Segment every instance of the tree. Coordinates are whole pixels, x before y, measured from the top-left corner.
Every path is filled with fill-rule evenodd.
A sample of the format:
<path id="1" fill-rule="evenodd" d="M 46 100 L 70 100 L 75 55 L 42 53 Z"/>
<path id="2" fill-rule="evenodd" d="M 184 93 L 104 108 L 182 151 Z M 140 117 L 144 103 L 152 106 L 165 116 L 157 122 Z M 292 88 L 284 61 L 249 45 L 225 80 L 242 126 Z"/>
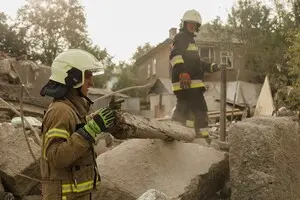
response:
<path id="1" fill-rule="evenodd" d="M 138 46 L 136 51 L 133 55 L 131 59 L 134 61 L 132 62 L 135 62 L 144 55 L 150 51 L 153 47 L 148 41 L 147 43 L 146 43 L 143 45 Z"/>
<path id="2" fill-rule="evenodd" d="M 38 60 L 47 65 L 50 65 L 56 56 L 61 52 L 69 48 L 79 48 L 88 51 L 103 63 L 104 70 L 104 74 L 95 78 L 95 86 L 100 88 L 105 87 L 106 84 L 113 72 L 115 65 L 112 61 L 112 57 L 108 54 L 106 50 L 101 50 L 99 46 L 93 44 L 88 36 L 85 16 L 83 7 L 80 4 L 78 0 L 26 0 L 26 4 L 18 10 L 17 24 L 18 30 L 25 30 L 25 39 L 30 45 L 30 51 L 31 59 Z"/>
<path id="3" fill-rule="evenodd" d="M 7 20 L 8 22 L 8 17 L 2 12 L 0 12 L 0 51 L 6 52 L 12 56 L 20 56 L 27 53 L 27 51 L 28 45 L 24 42 L 23 37 L 24 39 L 24 33 L 21 31 L 17 32 L 14 28 L 13 26 L 8 25 Z"/>
<path id="4" fill-rule="evenodd" d="M 84 47 L 89 45 L 86 28 L 86 24 L 84 15 L 83 8 L 79 3 L 78 0 L 71 0 L 67 1 L 63 0 L 27 0 L 25 5 L 18 10 L 17 25 L 20 30 L 26 30 L 26 40 L 30 45 L 30 51 L 34 60 L 39 60 L 43 63 L 50 65 L 55 57 L 59 53 L 67 48 L 77 48 Z"/>
<path id="5" fill-rule="evenodd" d="M 137 83 L 134 72 L 134 65 L 137 60 L 150 51 L 153 47 L 154 46 L 151 46 L 149 42 L 148 42 L 141 46 L 138 46 L 137 49 L 133 55 L 131 59 L 132 63 L 120 62 L 118 66 L 116 66 L 117 72 L 115 75 L 115 77 L 117 80 L 114 84 L 112 89 L 115 91 L 124 88 L 128 87 L 133 86 Z M 141 92 L 141 91 L 132 90 L 125 93 L 131 96 L 140 96 Z"/>

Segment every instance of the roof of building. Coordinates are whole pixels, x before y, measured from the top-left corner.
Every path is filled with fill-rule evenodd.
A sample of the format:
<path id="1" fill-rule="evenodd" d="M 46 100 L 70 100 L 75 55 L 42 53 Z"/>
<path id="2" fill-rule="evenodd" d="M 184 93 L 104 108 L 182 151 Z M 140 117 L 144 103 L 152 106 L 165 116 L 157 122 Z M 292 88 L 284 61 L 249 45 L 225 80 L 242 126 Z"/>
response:
<path id="1" fill-rule="evenodd" d="M 212 30 L 213 26 L 210 24 L 205 24 L 201 26 L 200 30 L 195 39 L 196 43 L 200 44 L 205 43 L 222 43 L 226 42 L 226 40 L 232 43 L 233 44 L 237 44 L 241 43 L 237 38 L 232 36 L 229 38 L 227 37 L 226 39 L 226 32 L 224 28 L 224 32 L 213 34 L 212 35 Z"/>
<path id="2" fill-rule="evenodd" d="M 212 35 L 211 32 L 212 25 L 210 24 L 205 24 L 201 26 L 200 30 L 195 39 L 195 40 L 197 44 L 208 43 L 213 43 L 213 44 L 217 43 L 224 42 L 225 35 L 223 34 L 222 33 L 218 39 L 217 40 L 216 36 Z M 138 59 L 137 60 L 135 64 L 137 65 L 159 49 L 160 49 L 166 45 L 170 45 L 172 43 L 172 39 L 168 38 L 166 40 L 160 43 Z M 231 37 L 230 40 L 231 40 L 230 42 L 234 44 L 237 44 L 241 43 L 237 38 Z"/>
<path id="3" fill-rule="evenodd" d="M 173 41 L 169 38 L 167 38 L 167 39 L 160 43 L 156 46 L 153 48 L 148 52 L 144 55 L 137 59 L 137 62 L 136 60 L 135 65 L 137 65 L 145 60 L 146 58 L 154 53 L 160 49 L 171 44 L 172 42 Z"/>
<path id="4" fill-rule="evenodd" d="M 154 83 L 152 87 L 150 89 L 148 93 L 149 94 L 153 93 L 156 94 L 173 94 L 171 80 L 167 78 L 158 78 Z"/>

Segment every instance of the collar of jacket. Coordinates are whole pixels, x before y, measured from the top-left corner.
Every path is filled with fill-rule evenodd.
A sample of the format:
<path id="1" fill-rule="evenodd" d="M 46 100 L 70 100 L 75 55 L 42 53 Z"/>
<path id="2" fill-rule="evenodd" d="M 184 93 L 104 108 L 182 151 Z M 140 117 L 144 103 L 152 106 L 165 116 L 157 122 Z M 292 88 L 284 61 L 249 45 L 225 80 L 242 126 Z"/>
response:
<path id="1" fill-rule="evenodd" d="M 67 99 L 66 103 L 73 108 L 73 109 L 81 118 L 85 118 L 88 114 L 90 110 L 90 103 L 86 102 L 88 101 L 84 99 L 84 98 L 80 96 L 79 91 L 76 89 L 72 88 L 68 93 L 65 98 L 66 99 Z"/>

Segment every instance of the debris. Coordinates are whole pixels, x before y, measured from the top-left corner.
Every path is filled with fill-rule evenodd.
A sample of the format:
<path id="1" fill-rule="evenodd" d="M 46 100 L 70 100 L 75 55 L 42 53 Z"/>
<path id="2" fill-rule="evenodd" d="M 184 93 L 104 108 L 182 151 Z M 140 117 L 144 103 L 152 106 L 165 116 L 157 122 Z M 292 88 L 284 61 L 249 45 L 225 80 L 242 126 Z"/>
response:
<path id="1" fill-rule="evenodd" d="M 177 140 L 181 140 L 190 142 L 193 141 L 196 136 L 194 130 L 194 129 L 183 126 L 178 123 L 165 121 L 160 122 L 154 119 L 145 118 L 140 116 L 134 115 L 127 113 L 119 113 L 119 117 L 118 125 L 115 129 L 115 136 L 120 139 L 125 138 L 154 138 L 166 140 L 171 138 Z"/>
<path id="2" fill-rule="evenodd" d="M 33 131 L 35 138 L 40 146 L 41 142 L 41 141 L 38 133 L 37 132 L 31 125 L 27 120 L 26 117 L 24 120 L 31 130 Z M 5 104 L 6 105 L 14 112 L 18 115 L 21 116 L 20 112 L 19 112 L 12 106 L 1 98 L 0 97 L 0 102 Z"/>
<path id="3" fill-rule="evenodd" d="M 21 173 L 27 176 L 34 177 L 32 178 L 40 179 L 39 163 L 35 163 L 35 162 L 30 154 L 27 144 L 21 129 L 16 129 L 11 125 L 7 123 L 2 123 L 0 126 L 0 158 L 0 176 L 2 179 L 3 183 L 9 191 L 15 195 L 19 196 L 23 196 L 28 194 L 28 193 L 37 183 L 36 181 L 20 176 Z M 33 140 L 29 140 L 32 150 L 36 158 L 40 158 L 40 148 Z"/>
<path id="4" fill-rule="evenodd" d="M 135 199 L 151 188 L 159 189 L 163 193 L 171 198 L 188 199 L 210 199 L 216 195 L 216 192 L 220 190 L 228 177 L 228 161 L 224 153 L 217 151 L 212 148 L 204 147 L 197 144 L 189 143 L 184 143 L 176 141 L 169 142 L 153 139 L 132 139 L 122 143 L 117 147 L 100 155 L 97 159 L 100 173 L 104 180 L 101 185 L 104 186 L 99 188 L 99 199 L 118 199 L 115 195 L 120 195 L 120 191 L 124 191 L 122 199 Z M 106 180 L 114 183 L 114 187 L 108 187 Z"/>
<path id="5" fill-rule="evenodd" d="M 32 127 L 36 127 L 40 128 L 42 125 L 42 123 L 40 121 L 33 117 L 29 116 L 25 117 L 24 117 Z M 21 117 L 14 117 L 11 121 L 12 124 L 15 128 L 23 126 L 22 125 Z M 29 128 L 29 126 L 26 122 L 24 127 Z"/>
<path id="6" fill-rule="evenodd" d="M 247 200 L 251 199 L 268 200 L 286 199 L 293 200 L 300 200 L 299 188 L 300 182 L 300 151 L 299 124 L 286 117 L 276 118 L 278 117 L 260 117 L 258 118 L 251 118 L 235 124 L 230 128 L 229 133 L 230 150 L 229 152 L 230 174 L 230 179 L 232 190 L 231 200 Z"/>
<path id="7" fill-rule="evenodd" d="M 9 192 L 6 192 L 4 198 L 4 200 L 15 200 L 15 198 L 13 194 Z"/>
<path id="8" fill-rule="evenodd" d="M 149 190 L 139 197 L 137 200 L 168 200 L 168 199 L 165 194 L 159 191 L 154 189 L 151 189 Z"/>

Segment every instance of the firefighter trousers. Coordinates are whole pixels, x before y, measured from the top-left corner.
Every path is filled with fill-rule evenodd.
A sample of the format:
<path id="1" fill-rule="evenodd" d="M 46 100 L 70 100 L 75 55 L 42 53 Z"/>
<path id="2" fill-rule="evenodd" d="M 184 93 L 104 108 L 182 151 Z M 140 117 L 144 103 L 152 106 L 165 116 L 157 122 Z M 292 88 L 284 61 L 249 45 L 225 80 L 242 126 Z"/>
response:
<path id="1" fill-rule="evenodd" d="M 207 111 L 208 111 L 206 102 L 204 96 L 204 94 L 205 88 L 194 88 L 190 89 L 187 89 L 174 92 L 177 98 L 177 102 L 175 110 L 172 117 L 172 121 L 176 121 L 181 123 L 184 125 L 195 128 L 195 132 L 197 133 L 199 132 L 201 128 L 205 128 L 208 127 L 208 116 Z"/>

